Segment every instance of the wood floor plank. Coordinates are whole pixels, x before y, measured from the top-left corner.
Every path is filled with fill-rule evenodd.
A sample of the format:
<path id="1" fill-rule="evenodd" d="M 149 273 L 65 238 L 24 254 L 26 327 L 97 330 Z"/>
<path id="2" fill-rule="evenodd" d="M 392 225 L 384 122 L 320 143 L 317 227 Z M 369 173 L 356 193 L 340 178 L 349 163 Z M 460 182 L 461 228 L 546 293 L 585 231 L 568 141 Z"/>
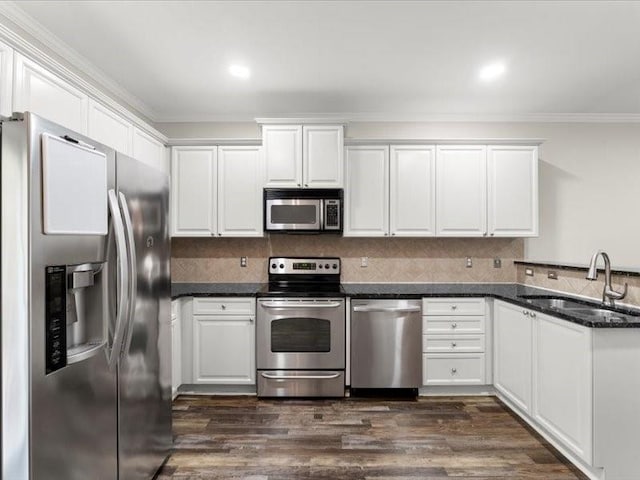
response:
<path id="1" fill-rule="evenodd" d="M 429 397 L 412 400 L 358 398 L 310 400 L 303 399 L 265 400 L 253 397 L 191 396 L 177 397 L 174 403 L 174 451 L 158 475 L 157 480 L 198 480 L 211 479 L 240 480 L 420 480 L 451 478 L 530 480 L 587 480 L 578 470 L 495 397 Z"/>

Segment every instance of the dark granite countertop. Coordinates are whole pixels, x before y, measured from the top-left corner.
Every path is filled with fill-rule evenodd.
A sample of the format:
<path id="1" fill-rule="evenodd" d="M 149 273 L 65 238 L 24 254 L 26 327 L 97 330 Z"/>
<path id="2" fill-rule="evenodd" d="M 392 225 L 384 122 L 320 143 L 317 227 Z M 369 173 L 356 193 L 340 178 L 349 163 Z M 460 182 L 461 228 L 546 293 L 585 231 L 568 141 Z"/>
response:
<path id="1" fill-rule="evenodd" d="M 640 328 L 640 310 L 631 310 L 623 308 L 615 309 L 622 314 L 635 315 L 633 321 L 617 322 L 609 322 L 595 319 L 591 316 L 581 314 L 567 310 L 540 306 L 532 303 L 522 296 L 559 297 L 571 299 L 589 306 L 599 307 L 598 304 L 568 295 L 519 284 L 479 283 L 434 283 L 416 284 L 410 283 L 374 284 L 342 284 L 348 298 L 371 298 L 380 299 L 438 297 L 490 297 L 516 304 L 530 310 L 555 316 L 583 326 L 595 328 Z M 264 284 L 256 283 L 173 283 L 171 291 L 173 299 L 186 296 L 259 296 Z"/>

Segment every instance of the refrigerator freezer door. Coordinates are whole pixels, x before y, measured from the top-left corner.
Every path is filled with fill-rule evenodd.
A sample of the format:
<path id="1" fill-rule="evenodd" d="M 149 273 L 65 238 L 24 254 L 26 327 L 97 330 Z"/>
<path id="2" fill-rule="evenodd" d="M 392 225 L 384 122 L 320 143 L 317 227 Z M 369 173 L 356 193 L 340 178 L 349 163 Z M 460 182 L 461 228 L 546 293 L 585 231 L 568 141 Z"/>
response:
<path id="1" fill-rule="evenodd" d="M 92 141 L 33 115 L 26 114 L 24 122 L 8 122 L 7 128 L 3 125 L 3 145 L 6 135 L 12 135 L 12 129 L 25 129 L 22 134 L 26 147 L 22 158 L 11 158 L 3 153 L 2 162 L 22 162 L 29 165 L 27 196 L 30 242 L 14 255 L 28 256 L 28 290 L 16 293 L 28 302 L 28 350 L 20 355 L 28 354 L 26 378 L 30 381 L 29 435 L 30 480 L 54 479 L 81 480 L 89 478 L 112 480 L 117 479 L 117 389 L 116 372 L 108 369 L 106 350 L 46 374 L 46 338 L 45 317 L 46 267 L 53 265 L 68 265 L 97 264 L 105 261 L 108 237 L 104 235 L 43 235 L 42 187 L 42 134 L 46 132 L 56 136 L 69 135 L 88 143 Z M 112 317 L 107 300 L 109 292 L 107 278 L 111 264 L 107 262 L 103 273 L 97 275 L 93 286 L 87 285 L 84 306 L 85 333 L 89 335 L 96 328 L 110 329 L 109 322 Z M 107 156 L 107 188 L 115 188 L 115 152 L 94 142 L 96 149 Z M 11 184 L 11 179 L 3 179 L 3 189 Z M 22 411 L 7 411 L 8 415 L 19 415 Z M 20 342 L 8 348 L 21 348 Z M 6 279 L 3 271 L 3 290 Z M 14 278 L 18 278 L 21 272 L 16 272 Z M 67 285 L 73 287 L 73 278 Z"/>
<path id="2" fill-rule="evenodd" d="M 117 183 L 128 241 L 135 247 L 135 260 L 134 270 L 131 274 L 136 276 L 136 291 L 132 297 L 134 301 L 125 337 L 125 347 L 119 363 L 119 478 L 129 480 L 150 480 L 170 452 L 172 440 L 171 432 L 170 309 L 170 250 L 168 230 L 168 177 L 163 173 L 139 161 L 117 154 Z"/>

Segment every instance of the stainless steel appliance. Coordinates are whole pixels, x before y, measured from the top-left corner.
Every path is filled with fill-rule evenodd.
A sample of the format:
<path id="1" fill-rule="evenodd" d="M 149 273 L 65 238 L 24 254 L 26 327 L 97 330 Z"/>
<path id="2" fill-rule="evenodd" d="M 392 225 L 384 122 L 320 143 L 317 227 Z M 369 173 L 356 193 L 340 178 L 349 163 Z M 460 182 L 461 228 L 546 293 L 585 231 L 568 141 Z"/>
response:
<path id="1" fill-rule="evenodd" d="M 416 389 L 422 384 L 422 328 L 421 305 L 419 300 L 351 300 L 351 389 L 403 388 Z"/>
<path id="2" fill-rule="evenodd" d="M 271 257 L 269 261 L 269 284 L 258 300 L 256 334 L 257 396 L 280 397 L 344 397 L 345 385 L 345 306 L 344 293 L 340 285 L 340 260 L 336 258 L 297 258 Z"/>
<path id="3" fill-rule="evenodd" d="M 342 205 L 343 193 L 342 189 L 264 189 L 264 229 L 268 232 L 293 233 L 342 233 L 343 228 L 342 215 Z"/>
<path id="4" fill-rule="evenodd" d="M 151 479 L 168 454 L 171 446 L 170 338 L 170 282 L 168 225 L 168 179 L 164 173 L 27 112 L 22 119 L 1 123 L 2 212 L 2 348 L 1 357 L 2 478 L 16 480 L 61 479 L 142 480 Z"/>

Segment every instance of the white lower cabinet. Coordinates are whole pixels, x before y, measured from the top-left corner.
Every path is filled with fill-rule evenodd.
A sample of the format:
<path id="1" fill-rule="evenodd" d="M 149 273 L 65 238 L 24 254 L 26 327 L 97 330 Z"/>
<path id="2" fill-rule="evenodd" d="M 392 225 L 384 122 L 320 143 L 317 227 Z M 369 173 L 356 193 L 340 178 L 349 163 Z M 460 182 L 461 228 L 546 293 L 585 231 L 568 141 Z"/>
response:
<path id="1" fill-rule="evenodd" d="M 592 362 L 592 329 L 542 314 L 537 314 L 534 327 L 535 349 L 533 369 L 533 416 L 539 423 L 556 437 L 575 454 L 589 464 L 592 459 L 593 405 L 592 382 L 593 375 Z"/>
<path id="2" fill-rule="evenodd" d="M 486 349 L 485 324 L 485 309 L 486 303 L 484 298 L 423 298 L 423 386 L 482 385 L 487 384 L 487 364 L 485 354 Z"/>
<path id="3" fill-rule="evenodd" d="M 255 298 L 233 298 L 201 299 L 197 298 L 193 299 L 193 335 L 192 339 L 193 369 L 193 384 L 245 385 L 255 385 Z M 233 308 L 226 308 L 227 301 L 240 313 L 234 314 Z M 219 313 L 198 314 L 202 311 L 210 311 Z M 238 307 L 239 301 L 245 308 Z M 199 305 L 200 301 L 207 305 Z"/>
<path id="4" fill-rule="evenodd" d="M 182 383 L 182 327 L 180 307 L 181 299 L 172 300 L 171 309 L 171 338 L 172 352 L 171 356 L 172 362 L 171 367 L 172 379 L 171 383 L 172 387 L 172 396 L 174 399 L 177 395 L 178 389 Z"/>
<path id="5" fill-rule="evenodd" d="M 494 304 L 493 326 L 494 334 L 494 387 L 525 413 L 531 414 L 532 392 L 532 348 L 533 330 L 532 318 L 526 309 L 497 300 Z"/>

